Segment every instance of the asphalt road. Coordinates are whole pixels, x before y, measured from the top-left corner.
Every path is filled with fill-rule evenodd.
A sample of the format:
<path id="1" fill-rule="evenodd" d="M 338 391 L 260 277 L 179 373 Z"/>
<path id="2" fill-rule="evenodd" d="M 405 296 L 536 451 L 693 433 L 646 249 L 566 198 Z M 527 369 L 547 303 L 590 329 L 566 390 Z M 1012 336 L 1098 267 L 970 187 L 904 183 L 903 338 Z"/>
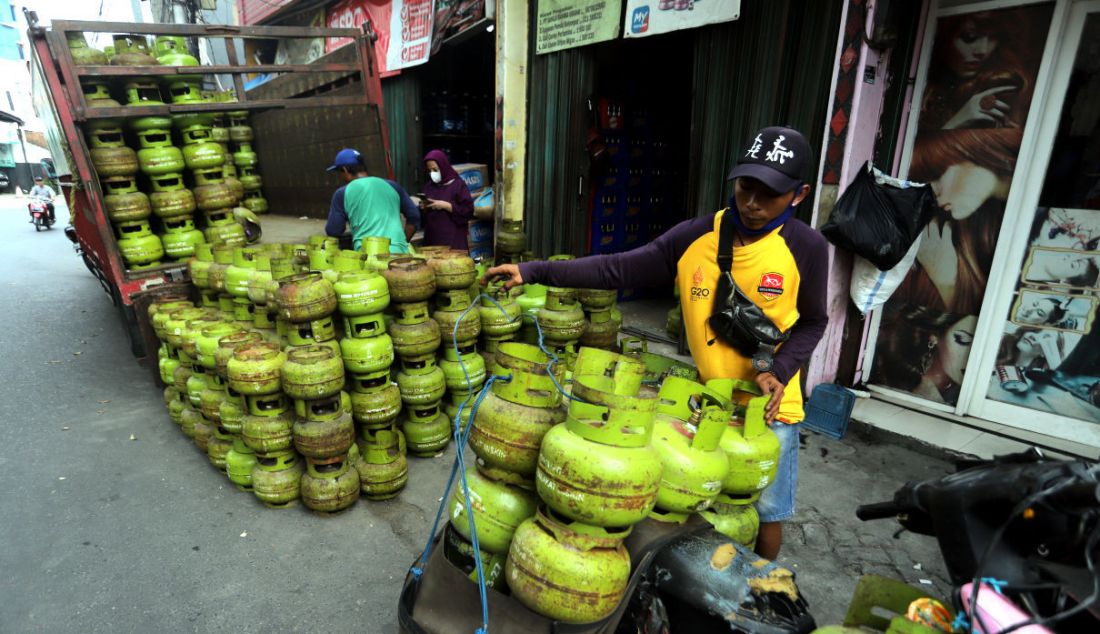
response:
<path id="1" fill-rule="evenodd" d="M 341 515 L 320 517 L 303 508 L 266 509 L 249 493 L 238 491 L 170 421 L 151 374 L 132 358 L 117 310 L 81 262 L 62 233 L 68 213 L 61 207 L 53 230 L 36 234 L 20 199 L 0 195 L 0 355 L 0 510 L 0 597 L 0 632 L 171 632 L 396 631 L 396 601 L 406 570 L 426 541 L 453 453 L 434 459 L 410 459 L 410 485 L 396 500 L 359 503 Z"/>
<path id="2" fill-rule="evenodd" d="M 410 459 L 410 485 L 395 501 L 358 503 L 342 515 L 318 517 L 302 507 L 273 511 L 231 485 L 170 421 L 151 374 L 132 358 L 117 310 L 75 254 L 61 231 L 68 213 L 62 208 L 55 229 L 36 235 L 19 198 L 0 195 L 0 481 L 0 632 L 396 632 L 396 601 L 407 569 L 426 542 L 454 453 L 433 459 Z M 840 441 L 803 434 L 797 516 L 789 523 L 781 562 L 794 570 L 819 624 L 840 623 L 860 574 L 874 573 L 904 580 L 944 597 L 950 588 L 934 541 L 908 534 L 893 538 L 898 525 L 889 521 L 860 524 L 853 515 L 858 503 L 886 500 L 903 481 L 942 475 L 948 468 L 945 461 L 901 447 L 851 435 Z M 667 305 L 645 311 L 640 304 L 624 308 L 631 322 L 660 330 Z"/>

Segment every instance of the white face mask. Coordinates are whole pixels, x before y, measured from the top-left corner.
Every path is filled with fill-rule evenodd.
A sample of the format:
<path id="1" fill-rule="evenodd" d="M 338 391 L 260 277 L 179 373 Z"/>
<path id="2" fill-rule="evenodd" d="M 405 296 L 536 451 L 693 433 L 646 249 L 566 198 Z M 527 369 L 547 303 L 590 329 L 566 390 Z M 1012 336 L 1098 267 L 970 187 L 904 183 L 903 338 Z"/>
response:
<path id="1" fill-rule="evenodd" d="M 441 181 L 441 172 L 433 169 L 430 173 L 430 178 L 433 183 L 439 184 Z"/>

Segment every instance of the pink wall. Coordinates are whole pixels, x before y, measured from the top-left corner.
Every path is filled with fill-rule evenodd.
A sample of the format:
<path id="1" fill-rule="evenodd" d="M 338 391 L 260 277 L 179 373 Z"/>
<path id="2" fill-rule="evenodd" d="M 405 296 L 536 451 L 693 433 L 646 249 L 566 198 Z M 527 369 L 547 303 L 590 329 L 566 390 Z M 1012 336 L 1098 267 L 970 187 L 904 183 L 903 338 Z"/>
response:
<path id="1" fill-rule="evenodd" d="M 855 86 L 844 151 L 843 166 L 841 170 L 839 192 L 843 191 L 864 163 L 872 157 L 878 133 L 884 95 L 887 85 L 885 72 L 889 59 L 889 52 L 879 53 L 862 44 L 859 51 L 858 74 L 861 79 Z M 840 356 L 846 319 L 852 261 L 851 254 L 830 247 L 830 277 L 826 291 L 829 316 L 829 325 L 812 358 L 806 379 L 808 393 L 816 384 L 834 382 L 837 374 L 837 361 Z M 873 19 L 875 7 L 874 2 L 868 2 L 867 20 Z M 873 83 L 867 83 L 867 71 L 870 67 L 874 69 Z M 861 10 L 850 5 L 847 10 Z M 838 55 L 838 66 L 842 58 Z M 831 103 L 829 112 L 834 111 Z"/>

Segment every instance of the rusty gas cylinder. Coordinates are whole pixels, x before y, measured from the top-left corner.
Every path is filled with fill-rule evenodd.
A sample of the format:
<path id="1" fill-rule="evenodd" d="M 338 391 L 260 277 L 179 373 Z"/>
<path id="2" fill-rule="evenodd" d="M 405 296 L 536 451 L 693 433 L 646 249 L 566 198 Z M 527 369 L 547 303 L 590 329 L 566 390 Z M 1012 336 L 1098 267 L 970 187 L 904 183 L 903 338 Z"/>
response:
<path id="1" fill-rule="evenodd" d="M 352 375 L 350 382 L 352 386 L 351 403 L 354 420 L 368 428 L 376 428 L 387 425 L 394 420 L 401 410 L 402 402 L 399 387 L 390 380 L 389 371 L 385 370 L 373 374 L 361 375 Z"/>
<path id="2" fill-rule="evenodd" d="M 415 357 L 434 353 L 439 347 L 441 343 L 441 334 L 439 324 L 428 315 L 428 307 L 426 301 L 396 305 L 396 318 L 389 326 L 389 331 L 396 353 L 402 357 Z"/>
<path id="3" fill-rule="evenodd" d="M 246 412 L 246 406 L 243 397 L 235 392 L 230 394 L 226 385 L 227 393 L 225 399 L 220 402 L 219 409 L 219 419 L 222 425 L 229 433 L 238 434 L 242 433 L 243 419 Z"/>
<path id="4" fill-rule="evenodd" d="M 267 506 L 273 508 L 285 508 L 295 505 L 300 497 L 300 484 L 304 470 L 297 454 L 292 449 L 265 456 L 257 456 L 257 462 L 252 470 L 252 484 L 254 494 Z"/>
<path id="5" fill-rule="evenodd" d="M 252 343 L 243 345 L 237 348 L 227 363 L 227 375 L 230 387 L 239 393 L 245 395 L 259 395 L 276 394 L 281 391 L 281 369 L 288 356 L 277 346 L 269 343 Z"/>
<path id="6" fill-rule="evenodd" d="M 386 270 L 382 273 L 388 285 L 390 297 L 393 302 L 400 303 L 421 302 L 429 299 L 436 290 L 436 284 L 434 272 L 424 259 L 410 257 L 391 259 Z"/>
<path id="7" fill-rule="evenodd" d="M 226 430 L 219 426 L 215 425 L 207 443 L 207 456 L 212 465 L 217 469 L 224 472 L 226 468 L 226 463 L 227 455 L 233 447 L 234 437 Z"/>
<path id="8" fill-rule="evenodd" d="M 429 256 L 428 263 L 434 274 L 437 289 L 442 291 L 449 290 L 466 290 L 476 281 L 477 273 L 475 263 L 466 251 L 454 250 L 448 250 Z"/>
<path id="9" fill-rule="evenodd" d="M 283 392 L 292 398 L 306 400 L 320 399 L 339 394 L 345 382 L 344 363 L 338 354 L 334 353 L 331 347 L 320 345 L 313 345 L 288 352 L 286 361 L 281 367 Z"/>
<path id="10" fill-rule="evenodd" d="M 323 420 L 299 420 L 293 424 L 294 445 L 299 453 L 308 458 L 315 459 L 324 459 L 346 454 L 355 440 L 355 429 L 352 416 L 345 412 L 333 419 Z"/>
<path id="11" fill-rule="evenodd" d="M 305 322 L 329 316 L 336 310 L 337 304 L 336 295 L 331 283 L 318 272 L 299 273 L 279 280 L 279 286 L 276 295 L 276 301 L 281 315 L 292 323 Z"/>
<path id="12" fill-rule="evenodd" d="M 253 331 L 238 330 L 238 331 L 224 335 L 218 341 L 218 346 L 214 353 L 215 363 L 215 370 L 218 375 L 227 378 L 227 367 L 229 360 L 237 349 L 248 344 L 259 343 L 263 341 L 261 334 Z"/>
<path id="13" fill-rule="evenodd" d="M 294 416 L 288 411 L 272 416 L 247 414 L 242 420 L 242 438 L 246 445 L 260 456 L 267 456 L 291 449 L 293 444 L 293 434 Z"/>
<path id="14" fill-rule="evenodd" d="M 321 460 L 307 458 L 306 472 L 301 479 L 301 499 L 304 505 L 317 513 L 335 513 L 350 507 L 357 501 L 360 495 L 360 479 L 358 470 L 352 468 L 347 455 Z"/>
<path id="15" fill-rule="evenodd" d="M 465 289 L 444 291 L 436 295 L 435 300 L 437 308 L 432 317 L 438 325 L 440 330 L 442 343 L 446 346 L 453 347 L 457 344 L 460 349 L 475 344 L 481 332 L 481 326 L 480 313 L 470 309 L 471 302 Z"/>
<path id="16" fill-rule="evenodd" d="M 393 498 L 406 486 L 408 479 L 408 462 L 401 450 L 398 432 L 388 429 L 366 434 L 360 445 L 361 458 L 355 464 L 355 468 L 360 472 L 361 494 L 369 500 L 383 500 Z"/>

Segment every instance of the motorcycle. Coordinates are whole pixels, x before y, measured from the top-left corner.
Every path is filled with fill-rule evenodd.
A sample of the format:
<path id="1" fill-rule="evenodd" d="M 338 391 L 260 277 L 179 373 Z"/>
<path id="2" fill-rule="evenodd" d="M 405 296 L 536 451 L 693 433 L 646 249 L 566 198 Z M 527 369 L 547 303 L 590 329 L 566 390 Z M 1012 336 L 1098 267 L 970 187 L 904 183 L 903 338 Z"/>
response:
<path id="1" fill-rule="evenodd" d="M 932 611 L 943 631 L 966 631 L 983 634 L 1075 632 L 1100 632 L 1100 572 L 1095 565 L 1100 553 L 1100 466 L 1084 461 L 1054 460 L 1033 449 L 984 461 L 961 461 L 953 475 L 904 484 L 891 501 L 860 506 L 855 513 L 861 521 L 894 518 L 905 530 L 937 538 L 954 589 L 950 601 L 954 614 L 941 605 Z M 484 609 L 507 631 L 583 634 L 759 633 L 764 634 L 820 634 L 853 630 L 828 626 L 819 630 L 791 571 L 759 557 L 700 522 L 678 527 L 647 521 L 637 525 L 625 544 L 634 570 L 624 600 L 611 616 L 597 623 L 570 625 L 540 617 L 498 592 L 491 592 L 483 610 L 476 585 L 464 578 L 469 571 L 451 567 L 437 548 L 407 576 L 398 608 L 400 631 L 412 634 L 475 631 L 483 622 Z M 870 614 L 869 601 L 857 591 L 844 626 L 853 627 L 871 625 L 856 618 L 864 611 L 878 620 L 876 630 L 892 632 L 930 631 L 909 620 L 914 606 L 930 604 L 923 591 L 895 582 L 909 591 L 903 605 L 884 610 L 896 614 L 891 620 Z M 881 577 L 867 576 L 859 585 L 870 589 L 869 596 L 884 596 Z"/>
<path id="2" fill-rule="evenodd" d="M 53 225 L 55 220 L 51 215 L 48 208 L 49 201 L 41 198 L 34 198 L 28 204 L 28 211 L 31 217 L 30 221 L 35 227 L 36 232 L 43 230 L 49 230 Z"/>
<path id="3" fill-rule="evenodd" d="M 1100 631 L 1100 571 L 1095 566 L 1100 550 L 1100 466 L 1083 461 L 1050 460 L 1035 448 L 1021 453 L 957 463 L 958 472 L 941 478 L 905 483 L 891 501 L 860 506 L 855 513 L 863 521 L 893 518 L 906 530 L 936 538 L 954 589 L 950 599 L 960 622 L 977 634 L 1001 634 L 1021 630 L 1029 634 Z M 762 565 L 746 548 L 734 559 L 742 568 L 717 571 L 706 556 L 720 545 L 720 538 L 707 531 L 682 537 L 660 549 L 642 592 L 636 594 L 629 625 L 617 632 L 801 632 L 814 631 L 813 619 L 792 583 L 784 591 L 754 592 Z M 905 605 L 889 623 L 887 632 L 911 631 Z M 858 596 L 849 612 L 849 620 L 861 611 Z M 844 626 L 867 626 L 857 620 Z M 868 594 L 883 596 L 882 587 Z M 839 631 L 827 626 L 819 633 Z"/>
<path id="4" fill-rule="evenodd" d="M 1100 549 L 1100 466 L 1084 461 L 1066 461 L 1047 458 L 1037 448 L 988 460 L 961 462 L 957 473 L 938 479 L 907 483 L 896 492 L 893 501 L 860 506 L 856 514 L 862 521 L 895 517 L 904 529 L 936 538 L 956 592 L 952 598 L 958 612 L 963 613 L 978 633 L 997 634 L 1014 630 L 1073 632 L 1100 631 L 1100 574 L 1095 565 Z"/>

